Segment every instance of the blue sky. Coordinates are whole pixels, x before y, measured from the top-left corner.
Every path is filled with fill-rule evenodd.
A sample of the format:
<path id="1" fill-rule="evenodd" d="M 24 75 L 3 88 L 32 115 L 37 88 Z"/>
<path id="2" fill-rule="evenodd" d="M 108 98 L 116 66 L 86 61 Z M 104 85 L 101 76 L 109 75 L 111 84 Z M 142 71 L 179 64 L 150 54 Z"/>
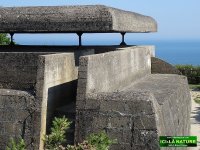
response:
<path id="1" fill-rule="evenodd" d="M 151 16 L 157 20 L 158 24 L 158 33 L 151 33 L 139 34 L 141 33 L 133 34 L 126 34 L 126 41 L 149 40 L 164 40 L 173 39 L 180 40 L 184 39 L 189 40 L 200 40 L 200 10 L 199 8 L 200 4 L 200 0 L 169 0 L 165 1 L 159 0 L 101 0 L 0 0 L 0 6 L 6 7 L 9 6 L 41 6 L 72 5 L 80 5 L 97 4 L 101 4 L 110 6 L 126 10 L 137 12 L 142 14 Z M 77 36 L 74 34 L 69 35 L 63 34 L 54 34 L 52 35 L 15 35 L 15 40 L 20 43 L 24 43 L 28 44 L 33 40 L 43 44 L 49 44 L 48 42 L 55 44 L 59 44 L 66 41 L 66 44 L 77 44 Z M 83 42 L 86 43 L 97 40 L 102 41 L 107 41 L 107 44 L 112 44 L 112 42 L 120 43 L 120 35 L 116 34 L 113 37 L 113 34 L 97 34 L 87 34 L 83 36 Z M 57 39 L 55 42 L 55 35 Z"/>

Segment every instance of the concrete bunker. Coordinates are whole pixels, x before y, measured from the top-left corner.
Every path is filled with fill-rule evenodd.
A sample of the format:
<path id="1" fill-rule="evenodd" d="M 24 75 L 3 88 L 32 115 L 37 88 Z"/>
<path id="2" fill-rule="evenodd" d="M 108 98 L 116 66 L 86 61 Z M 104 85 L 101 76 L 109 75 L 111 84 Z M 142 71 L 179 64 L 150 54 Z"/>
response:
<path id="1" fill-rule="evenodd" d="M 26 46 L 14 45 L 11 40 L 11 46 L 0 46 L 1 69 L 0 74 L 2 80 L 0 82 L 0 109 L 2 117 L 0 120 L 1 129 L 0 130 L 0 147 L 4 149 L 9 137 L 23 135 L 28 146 L 28 149 L 43 149 L 43 145 L 42 138 L 51 119 L 55 115 L 68 115 L 75 122 L 70 138 L 72 143 L 81 142 L 90 133 L 105 130 L 110 137 L 118 139 L 118 143 L 110 148 L 114 150 L 147 149 L 160 149 L 158 143 L 158 139 L 160 135 L 189 135 L 190 125 L 189 127 L 190 97 L 186 77 L 178 75 L 172 75 L 175 71 L 173 66 L 167 65 L 162 61 L 156 61 L 154 47 L 152 46 L 129 46 L 125 44 L 124 37 L 125 33 L 153 32 L 157 32 L 157 23 L 153 18 L 134 13 L 100 5 L 90 6 L 38 7 L 0 8 L 1 21 L 0 24 L 0 32 L 11 34 L 12 40 L 14 33 L 76 33 L 79 37 L 79 46 Z M 81 35 L 85 33 L 115 33 L 122 33 L 122 39 L 121 46 L 82 46 L 81 39 Z M 168 67 L 161 72 L 151 69 L 163 67 L 163 65 Z"/>

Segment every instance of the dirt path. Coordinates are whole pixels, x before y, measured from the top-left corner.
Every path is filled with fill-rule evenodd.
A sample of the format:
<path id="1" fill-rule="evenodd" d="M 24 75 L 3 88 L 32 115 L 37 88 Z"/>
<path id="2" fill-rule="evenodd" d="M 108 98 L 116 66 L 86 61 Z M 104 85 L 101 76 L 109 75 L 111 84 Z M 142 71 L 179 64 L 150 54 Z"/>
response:
<path id="1" fill-rule="evenodd" d="M 191 91 L 192 102 L 191 117 L 191 135 L 197 136 L 198 140 L 198 147 L 194 148 L 191 148 L 191 150 L 200 150 L 200 104 L 196 103 L 193 99 L 198 95 L 200 95 L 200 91 Z"/>

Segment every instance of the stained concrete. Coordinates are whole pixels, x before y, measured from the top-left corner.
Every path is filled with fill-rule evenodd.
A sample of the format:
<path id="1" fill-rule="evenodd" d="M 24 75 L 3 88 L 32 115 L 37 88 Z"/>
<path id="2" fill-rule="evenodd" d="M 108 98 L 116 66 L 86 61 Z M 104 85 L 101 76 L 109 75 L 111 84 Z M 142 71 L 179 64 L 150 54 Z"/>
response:
<path id="1" fill-rule="evenodd" d="M 43 138 L 46 132 L 46 128 L 50 126 L 50 122 L 53 116 L 54 110 L 58 107 L 76 100 L 75 99 L 77 74 L 77 67 L 75 67 L 75 58 L 73 53 L 64 53 L 52 54 L 52 52 L 36 53 L 32 52 L 32 53 L 23 52 L 25 53 L 15 52 L 0 53 L 2 71 L 0 73 L 2 79 L 0 83 L 1 87 L 0 92 L 0 109 L 2 117 L 0 117 L 0 126 L 3 128 L 0 128 L 0 150 L 4 150 L 9 138 L 13 137 L 14 138 L 21 136 L 25 139 L 26 144 L 28 145 L 27 149 L 31 150 L 36 149 L 43 149 Z M 6 78 L 7 75 L 10 78 Z"/>
<path id="2" fill-rule="evenodd" d="M 11 137 L 14 138 L 19 138 L 20 136 L 25 139 L 25 143 L 30 146 L 28 147 L 31 148 L 32 146 L 33 140 L 37 138 L 38 136 L 38 129 L 35 128 L 37 125 L 35 118 L 37 118 L 35 111 L 37 109 L 36 107 L 36 103 L 35 98 L 32 93 L 25 91 L 16 90 L 10 89 L 0 89 L 0 150 L 5 150 L 5 148 L 8 144 L 8 140 L 9 141 Z"/>
<path id="3" fill-rule="evenodd" d="M 118 140 L 117 144 L 112 145 L 111 150 L 122 150 L 120 149 L 128 150 L 132 149 L 143 150 L 155 150 L 160 149 L 159 144 L 159 136 L 163 135 L 174 136 L 189 135 L 190 131 L 190 108 L 191 104 L 187 78 L 183 76 L 166 74 L 151 74 L 151 57 L 155 54 L 147 47 L 129 47 L 122 50 L 95 55 L 85 56 L 80 58 L 76 108 L 76 116 L 75 141 L 80 142 L 86 138 L 91 133 L 103 130 L 113 139 L 117 139 Z"/>
<path id="4" fill-rule="evenodd" d="M 135 81 L 151 73 L 151 50 L 144 46 L 145 47 L 140 47 L 134 46 L 136 47 L 130 47 L 117 49 L 115 52 L 111 52 L 100 54 L 81 57 L 80 62 L 81 67 L 79 69 L 79 84 L 83 84 L 81 83 L 84 82 L 84 78 L 87 76 L 88 78 L 86 90 L 86 93 L 95 92 L 107 92 L 117 90 L 129 84 L 130 83 Z M 87 72 L 87 75 L 84 74 L 84 72 Z M 83 80 L 80 79 L 83 78 Z"/>
<path id="5" fill-rule="evenodd" d="M 44 148 L 43 147 L 43 137 L 46 133 L 46 127 L 50 127 L 50 123 L 52 120 L 53 114 L 57 107 L 65 103 L 65 104 L 70 102 L 73 100 L 74 94 L 77 91 L 72 87 L 75 86 L 71 83 L 77 79 L 77 71 L 75 65 L 74 54 L 70 53 L 66 54 L 62 53 L 62 54 L 40 55 L 38 61 L 37 81 L 36 88 L 36 96 L 37 100 L 41 101 L 40 105 L 41 109 L 41 117 L 40 138 L 40 149 Z"/>
<path id="6" fill-rule="evenodd" d="M 60 33 L 65 32 L 63 33 L 72 32 L 94 32 L 98 33 L 115 32 L 153 32 L 157 31 L 157 24 L 155 20 L 151 17 L 142 15 L 137 13 L 131 12 L 109 7 L 102 5 L 86 5 L 84 6 L 57 6 L 23 7 L 5 7 L 7 8 L 1 7 L 0 10 L 0 20 L 1 18 L 0 27 L 0 32 L 9 33 L 43 33 L 45 32 L 50 33 L 55 32 Z"/>
<path id="7" fill-rule="evenodd" d="M 0 65 L 1 69 L 0 74 L 0 87 L 2 88 L 22 90 L 35 90 L 36 77 L 37 73 L 37 61 L 38 55 L 45 54 L 47 53 L 39 53 L 41 52 L 33 53 L 19 53 L 15 52 L 11 53 L 7 52 L 1 52 L 0 55 Z"/>

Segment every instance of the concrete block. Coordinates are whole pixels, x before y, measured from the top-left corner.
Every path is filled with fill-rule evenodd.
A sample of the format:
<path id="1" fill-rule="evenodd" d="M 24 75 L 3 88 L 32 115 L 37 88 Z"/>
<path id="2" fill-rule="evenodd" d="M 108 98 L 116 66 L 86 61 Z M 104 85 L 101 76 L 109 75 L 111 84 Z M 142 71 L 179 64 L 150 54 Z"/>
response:
<path id="1" fill-rule="evenodd" d="M 118 90 L 123 87 L 127 86 L 128 84 L 133 82 L 149 74 L 150 74 L 151 62 L 151 53 L 149 49 L 145 47 L 127 47 L 129 48 L 124 48 L 124 50 L 105 53 L 104 54 L 100 54 L 85 56 L 80 58 L 80 63 L 79 72 L 85 71 L 87 72 L 86 87 L 87 90 L 86 93 L 105 92 L 109 92 Z"/>
<path id="2" fill-rule="evenodd" d="M 159 143 L 157 142 L 158 140 L 158 133 L 156 131 L 148 130 L 135 130 L 133 131 L 134 137 L 134 143 L 133 148 L 135 148 L 139 146 L 142 149 L 146 149 L 155 150 L 160 149 Z"/>
<path id="3" fill-rule="evenodd" d="M 16 138 L 20 136 L 25 137 L 26 137 L 25 140 L 26 144 L 29 144 L 28 149 L 34 148 L 30 145 L 29 141 L 30 141 L 35 138 L 36 138 L 35 135 L 31 134 L 35 130 L 39 129 L 37 128 L 32 127 L 35 126 L 34 121 L 35 118 L 31 117 L 34 113 L 35 107 L 34 103 L 35 99 L 34 96 L 29 93 L 24 91 L 14 90 L 9 90 L 1 89 L 0 92 L 0 103 L 4 105 L 0 109 L 0 140 L 0 145 L 1 145 L 0 149 L 5 149 L 9 139 L 12 138 Z"/>
<path id="4" fill-rule="evenodd" d="M 132 125 L 132 118 L 129 116 L 120 116 L 116 117 L 109 117 L 109 123 L 111 128 L 118 128 L 121 129 L 119 128 L 126 129 L 131 129 Z"/>
<path id="5" fill-rule="evenodd" d="M 125 11 L 118 9 L 101 5 L 87 5 L 85 6 L 54 6 L 32 7 L 22 7 L 0 8 L 1 21 L 0 26 L 0 32 L 4 32 L 9 33 L 13 32 L 16 33 L 44 33 L 46 32 L 51 33 L 81 32 L 90 32 L 88 33 L 95 32 L 99 33 L 102 32 L 153 32 L 157 31 L 157 24 L 155 20 L 151 17 L 142 15 L 132 12 Z"/>
<path id="6" fill-rule="evenodd" d="M 189 135 L 189 119 L 188 115 L 190 112 L 190 98 L 187 80 L 184 76 L 165 74 L 166 75 L 156 74 L 143 77 L 139 82 L 133 82 L 131 84 L 116 92 L 89 91 L 82 95 L 77 104 L 77 118 L 82 119 L 83 115 L 78 114 L 84 110 L 84 116 L 88 116 L 84 120 L 84 126 L 80 126 L 76 128 L 76 141 L 83 140 L 85 136 L 93 131 L 106 129 L 109 136 L 117 138 L 121 149 L 140 149 L 159 149 L 158 141 L 158 137 L 162 135 Z M 131 130 L 128 132 L 124 132 L 121 134 L 125 130 Z M 94 115 L 91 110 L 97 114 L 99 115 Z M 80 120 L 77 124 L 83 123 Z M 117 145 L 113 145 L 113 150 Z M 102 125 L 97 125 L 102 122 Z"/>
<path id="7" fill-rule="evenodd" d="M 121 145 L 127 144 L 131 145 L 133 139 L 132 139 L 133 137 L 131 129 L 125 129 L 111 128 L 107 128 L 106 131 L 107 134 L 109 135 L 110 139 L 116 139 L 117 141 L 116 145 L 117 144 L 123 144 Z"/>
<path id="8" fill-rule="evenodd" d="M 139 116 L 134 117 L 134 124 L 133 122 L 134 126 L 134 129 L 138 129 L 149 130 L 157 130 L 157 127 L 155 114 L 153 115 L 145 115 L 147 114 Z"/>
<path id="9" fill-rule="evenodd" d="M 154 113 L 157 114 L 158 120 L 159 121 L 157 126 L 160 135 L 177 135 L 184 134 L 189 135 L 189 128 L 188 128 L 190 120 L 187 114 L 190 114 L 190 109 L 186 109 L 191 107 L 191 103 L 190 96 L 188 96 L 190 92 L 189 91 L 187 80 L 184 76 L 168 74 L 155 74 L 145 78 L 141 81 L 126 88 L 123 90 L 128 91 L 141 90 L 151 92 L 155 98 L 155 99 L 159 105 L 158 104 L 157 111 Z M 186 129 L 183 134 L 183 128 Z M 184 118 L 182 117 L 185 116 Z"/>

